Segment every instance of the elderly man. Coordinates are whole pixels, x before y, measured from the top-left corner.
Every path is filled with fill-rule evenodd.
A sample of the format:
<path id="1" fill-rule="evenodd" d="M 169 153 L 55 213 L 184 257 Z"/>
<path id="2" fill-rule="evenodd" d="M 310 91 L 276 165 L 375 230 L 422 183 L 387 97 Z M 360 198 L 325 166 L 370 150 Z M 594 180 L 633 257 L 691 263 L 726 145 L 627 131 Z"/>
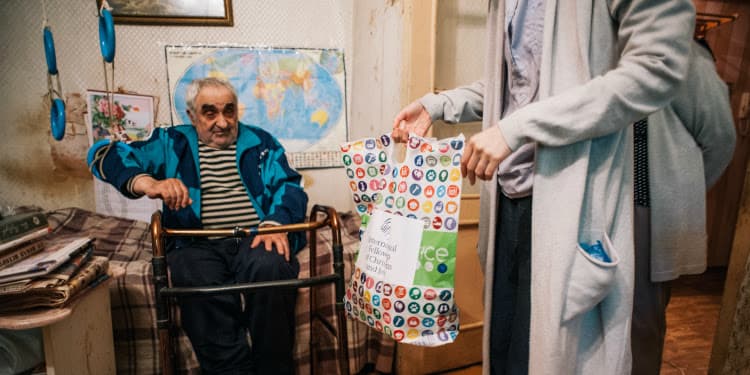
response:
<path id="1" fill-rule="evenodd" d="M 203 228 L 210 229 L 289 224 L 303 221 L 308 198 L 300 185 L 301 176 L 289 166 L 282 147 L 274 137 L 259 128 L 239 123 L 236 91 L 228 82 L 211 78 L 193 81 L 187 89 L 187 108 L 192 124 L 156 129 L 149 140 L 131 143 L 128 147 L 112 147 L 106 152 L 98 152 L 92 163 L 102 180 L 111 184 L 127 197 L 136 198 L 145 195 L 153 199 L 162 199 L 165 208 L 163 218 L 165 226 L 175 228 Z M 294 315 L 296 293 L 292 292 L 246 294 L 242 303 L 240 295 L 230 295 L 183 299 L 179 301 L 183 327 L 193 346 L 204 374 L 293 373 Z M 173 284 L 177 286 L 200 286 L 289 279 L 298 277 L 299 266 L 294 254 L 304 246 L 304 237 L 297 234 L 270 234 L 239 242 L 233 238 L 180 238 L 169 243 L 167 256 Z M 248 343 L 248 330 L 251 337 L 252 351 Z"/>

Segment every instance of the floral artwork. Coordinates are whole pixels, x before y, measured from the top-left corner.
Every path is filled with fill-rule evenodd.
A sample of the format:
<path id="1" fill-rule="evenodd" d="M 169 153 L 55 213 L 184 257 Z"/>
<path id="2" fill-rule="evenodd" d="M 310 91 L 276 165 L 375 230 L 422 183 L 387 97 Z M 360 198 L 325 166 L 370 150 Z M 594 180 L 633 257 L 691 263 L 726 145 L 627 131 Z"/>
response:
<path id="1" fill-rule="evenodd" d="M 87 117 L 90 146 L 100 141 L 118 141 L 126 143 L 148 139 L 151 135 L 156 117 L 155 109 L 158 105 L 157 97 L 151 96 L 117 93 L 108 95 L 105 91 L 88 90 L 85 95 L 88 106 Z M 161 208 L 161 200 L 144 197 L 134 200 L 125 197 L 116 189 L 110 185 L 99 180 L 92 176 L 94 183 L 94 195 L 96 203 L 96 211 L 102 214 L 144 221 L 150 220 L 150 215 L 156 210 Z"/>
<path id="2" fill-rule="evenodd" d="M 93 91 L 88 91 L 89 115 L 92 139 L 92 144 L 100 140 L 105 139 L 120 141 L 127 143 L 148 138 L 154 126 L 154 97 L 149 96 L 126 94 L 112 94 L 110 98 L 105 92 Z"/>

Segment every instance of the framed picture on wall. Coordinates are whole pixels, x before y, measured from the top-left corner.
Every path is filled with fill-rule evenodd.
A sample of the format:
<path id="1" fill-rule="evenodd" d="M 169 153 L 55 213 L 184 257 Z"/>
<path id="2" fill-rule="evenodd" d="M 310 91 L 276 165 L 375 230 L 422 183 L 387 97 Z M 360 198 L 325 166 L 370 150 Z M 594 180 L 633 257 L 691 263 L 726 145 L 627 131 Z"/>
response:
<path id="1" fill-rule="evenodd" d="M 106 0 L 111 8 L 115 24 L 169 25 L 210 26 L 233 26 L 232 4 L 230 0 L 203 0 L 199 1 L 191 0 Z M 97 7 L 101 6 L 102 0 L 97 0 Z"/>
<path id="2" fill-rule="evenodd" d="M 158 97 L 152 96 L 135 94 L 115 93 L 110 98 L 107 92 L 95 90 L 86 90 L 88 111 L 87 121 L 90 146 L 99 141 L 112 140 L 127 143 L 149 139 L 153 130 L 158 106 Z M 128 199 L 110 185 L 92 177 L 94 181 L 94 194 L 96 206 L 96 212 L 109 215 L 144 221 L 149 221 L 152 213 L 161 207 L 160 201 L 145 197 L 135 200 Z"/>
<path id="3" fill-rule="evenodd" d="M 103 139 L 121 141 L 126 143 L 148 139 L 154 127 L 155 111 L 157 103 L 156 98 L 152 96 L 131 94 L 113 93 L 110 101 L 106 92 L 94 90 L 87 90 L 88 120 L 91 145 Z"/>

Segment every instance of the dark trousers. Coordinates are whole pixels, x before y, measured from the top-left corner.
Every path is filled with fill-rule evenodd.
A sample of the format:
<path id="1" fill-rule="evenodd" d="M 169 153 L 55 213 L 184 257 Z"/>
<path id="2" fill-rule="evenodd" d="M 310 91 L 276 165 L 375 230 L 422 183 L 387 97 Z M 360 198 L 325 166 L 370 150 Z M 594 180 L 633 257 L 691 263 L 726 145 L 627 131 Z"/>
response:
<path id="1" fill-rule="evenodd" d="M 490 326 L 490 365 L 492 374 L 528 374 L 529 350 L 531 270 L 531 197 L 512 199 L 500 194 L 500 198 L 496 240 L 495 244 L 494 273 L 492 293 L 492 310 Z"/>
<path id="2" fill-rule="evenodd" d="M 658 375 L 661 367 L 663 349 L 666 331 L 666 309 L 670 299 L 671 291 L 669 282 L 652 282 L 650 271 L 651 248 L 650 243 L 650 217 L 649 208 L 635 205 L 635 280 L 632 324 L 631 329 L 632 375 Z"/>
<path id="3" fill-rule="evenodd" d="M 190 297 L 180 298 L 179 303 L 183 328 L 190 340 L 204 374 L 294 374 L 293 354 L 295 330 L 295 311 L 296 291 L 271 291 L 245 294 L 244 303 L 239 295 L 229 295 Z M 249 249 L 249 238 L 238 242 L 234 239 L 182 241 L 173 244 L 167 255 L 173 286 L 210 286 L 297 278 L 299 271 L 299 265 L 295 257 L 289 262 L 275 251 L 266 251 L 263 244 L 257 248 Z M 251 337 L 252 351 L 247 340 L 247 332 Z"/>

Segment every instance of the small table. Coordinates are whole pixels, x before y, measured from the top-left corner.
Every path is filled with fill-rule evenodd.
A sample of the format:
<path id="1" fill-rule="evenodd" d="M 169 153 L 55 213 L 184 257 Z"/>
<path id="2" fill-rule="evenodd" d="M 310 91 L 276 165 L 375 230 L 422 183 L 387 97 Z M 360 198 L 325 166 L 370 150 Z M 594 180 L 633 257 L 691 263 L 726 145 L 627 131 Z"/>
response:
<path id="1" fill-rule="evenodd" d="M 114 279 L 123 275 L 124 269 L 110 266 L 110 278 L 93 288 L 76 297 L 67 306 L 50 309 L 35 309 L 28 312 L 19 312 L 12 315 L 0 315 L 0 328 L 18 330 L 42 327 L 46 367 L 46 374 L 51 375 L 100 375 L 115 374 L 115 361 L 110 306 L 109 283 Z"/>

